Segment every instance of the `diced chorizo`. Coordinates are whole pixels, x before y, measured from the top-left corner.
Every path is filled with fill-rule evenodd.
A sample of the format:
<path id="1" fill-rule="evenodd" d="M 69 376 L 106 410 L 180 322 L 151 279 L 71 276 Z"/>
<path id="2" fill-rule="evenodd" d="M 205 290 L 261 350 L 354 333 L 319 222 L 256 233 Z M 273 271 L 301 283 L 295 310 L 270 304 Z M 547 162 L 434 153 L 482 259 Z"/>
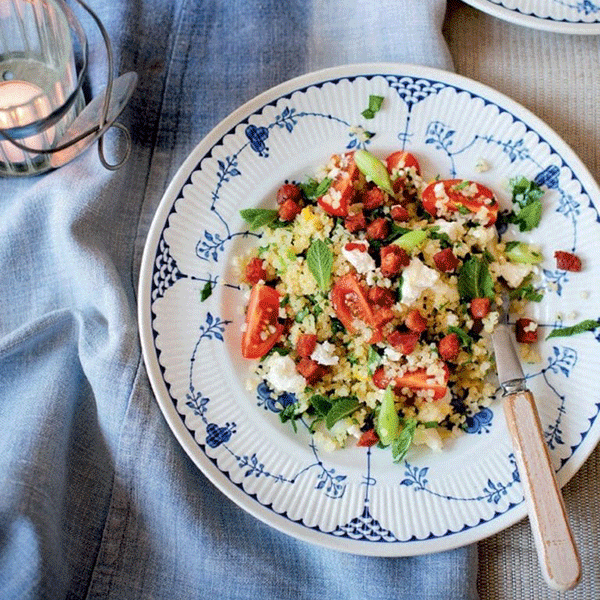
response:
<path id="1" fill-rule="evenodd" d="M 350 215 L 345 218 L 344 223 L 345 228 L 351 233 L 356 233 L 365 229 L 367 225 L 365 217 L 362 211 L 361 211 L 356 214 Z"/>
<path id="2" fill-rule="evenodd" d="M 291 199 L 286 199 L 280 206 L 278 210 L 278 215 L 280 220 L 285 222 L 289 222 L 294 220 L 297 215 L 301 212 L 301 208 L 300 204 Z"/>
<path id="3" fill-rule="evenodd" d="M 297 371 L 306 379 L 307 385 L 312 386 L 322 379 L 324 375 L 329 371 L 328 367 L 324 366 L 309 358 L 303 358 L 297 363 L 296 367 Z"/>
<path id="4" fill-rule="evenodd" d="M 379 306 L 386 307 L 391 307 L 396 301 L 396 297 L 394 293 L 391 289 L 378 286 L 374 286 L 369 288 L 368 295 L 369 300 L 374 304 Z"/>
<path id="5" fill-rule="evenodd" d="M 438 350 L 441 358 L 446 361 L 451 361 L 455 360 L 458 355 L 460 351 L 460 342 L 458 337 L 456 333 L 450 333 L 441 339 L 438 344 Z"/>
<path id="6" fill-rule="evenodd" d="M 557 269 L 569 271 L 573 272 L 577 272 L 581 271 L 582 267 L 581 259 L 576 255 L 572 253 L 564 251 L 556 251 L 554 254 L 556 261 Z"/>
<path id="7" fill-rule="evenodd" d="M 412 309 L 408 314 L 405 320 L 405 324 L 409 330 L 415 333 L 419 334 L 423 332 L 427 329 L 427 321 L 421 314 L 417 309 Z"/>
<path id="8" fill-rule="evenodd" d="M 408 221 L 410 217 L 408 210 L 403 206 L 399 204 L 392 206 L 390 212 L 391 216 L 394 221 L 403 222 Z"/>
<path id="9" fill-rule="evenodd" d="M 301 189 L 297 185 L 288 183 L 283 185 L 278 189 L 276 198 L 277 200 L 277 204 L 280 205 L 288 200 L 292 200 L 298 204 L 302 199 L 302 194 Z"/>
<path id="10" fill-rule="evenodd" d="M 374 220 L 368 225 L 366 230 L 368 238 L 372 240 L 383 240 L 388 236 L 389 232 L 389 222 L 385 218 L 381 217 Z"/>
<path id="11" fill-rule="evenodd" d="M 305 358 L 309 358 L 315 350 L 317 341 L 317 336 L 314 334 L 310 334 L 306 333 L 300 335 L 296 343 L 296 350 L 299 356 Z"/>
<path id="12" fill-rule="evenodd" d="M 434 262 L 438 270 L 442 272 L 454 272 L 459 263 L 458 259 L 453 252 L 452 248 L 447 248 L 436 253 L 433 257 Z"/>
<path id="13" fill-rule="evenodd" d="M 372 210 L 379 207 L 383 206 L 386 200 L 387 195 L 384 191 L 377 187 L 373 187 L 364 191 L 361 197 L 362 202 L 364 210 Z"/>
<path id="14" fill-rule="evenodd" d="M 389 277 L 399 274 L 403 267 L 410 265 L 410 258 L 405 250 L 394 244 L 391 244 L 380 248 L 381 267 L 381 271 L 384 276 Z"/>
<path id="15" fill-rule="evenodd" d="M 516 322 L 516 338 L 519 343 L 531 344 L 536 342 L 538 337 L 537 328 L 537 323 L 531 319 L 527 318 L 519 318 Z"/>
<path id="16" fill-rule="evenodd" d="M 489 298 L 475 298 L 471 301 L 469 309 L 471 314 L 474 319 L 480 319 L 484 318 L 489 314 L 491 302 Z"/>

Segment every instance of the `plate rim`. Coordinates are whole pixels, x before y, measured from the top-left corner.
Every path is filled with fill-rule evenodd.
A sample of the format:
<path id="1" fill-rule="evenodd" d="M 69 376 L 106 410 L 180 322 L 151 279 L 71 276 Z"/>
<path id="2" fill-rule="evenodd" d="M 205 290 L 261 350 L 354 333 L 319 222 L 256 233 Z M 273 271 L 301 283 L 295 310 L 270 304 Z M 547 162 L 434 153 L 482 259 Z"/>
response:
<path id="1" fill-rule="evenodd" d="M 581 35 L 600 35 L 600 21 L 592 23 L 560 20 L 549 18 L 541 17 L 505 7 L 490 0 L 464 0 L 464 2 L 481 11 L 507 22 L 529 28 L 548 32 Z"/>
<path id="2" fill-rule="evenodd" d="M 185 426 L 172 401 L 162 374 L 154 343 L 151 301 L 152 271 L 158 243 L 168 217 L 182 188 L 210 149 L 244 119 L 260 111 L 270 103 L 304 88 L 334 79 L 379 76 L 389 74 L 435 79 L 485 97 L 513 114 L 546 140 L 550 137 L 552 147 L 577 174 L 587 195 L 592 197 L 588 190 L 594 187 L 600 196 L 600 189 L 587 167 L 570 146 L 544 121 L 518 102 L 489 86 L 470 78 L 437 68 L 407 63 L 370 62 L 336 66 L 309 72 L 276 85 L 248 100 L 218 123 L 205 135 L 185 158 L 166 188 L 156 209 L 147 233 L 140 265 L 137 293 L 139 335 L 144 363 L 155 399 L 175 438 L 191 460 L 219 491 L 248 513 L 273 528 L 298 539 L 330 549 L 368 556 L 409 556 L 449 550 L 482 540 L 511 526 L 524 518 L 527 514 L 525 503 L 515 504 L 503 512 L 500 519 L 496 518 L 430 539 L 409 540 L 391 544 L 337 538 L 315 528 L 311 528 L 267 507 L 248 493 L 239 493 L 239 485 L 230 480 L 198 446 L 193 436 Z M 556 475 L 561 488 L 576 474 L 597 445 L 600 438 L 600 431 L 594 436 L 588 435 L 594 428 L 593 424 L 575 452 Z"/>

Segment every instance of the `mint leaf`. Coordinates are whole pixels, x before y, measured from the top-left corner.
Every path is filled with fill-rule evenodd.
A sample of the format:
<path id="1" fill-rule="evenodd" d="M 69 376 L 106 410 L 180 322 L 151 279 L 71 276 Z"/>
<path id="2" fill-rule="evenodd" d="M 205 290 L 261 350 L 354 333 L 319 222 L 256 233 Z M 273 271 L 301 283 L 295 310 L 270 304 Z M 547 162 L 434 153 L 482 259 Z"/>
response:
<path id="1" fill-rule="evenodd" d="M 299 187 L 300 187 L 304 194 L 309 200 L 313 200 L 322 196 L 327 192 L 333 180 L 329 178 L 325 178 L 320 182 L 312 178 L 307 180 L 305 183 L 301 183 Z"/>
<path id="2" fill-rule="evenodd" d="M 369 99 L 368 108 L 361 113 L 364 118 L 368 119 L 372 119 L 375 115 L 381 108 L 384 98 L 383 96 L 371 95 L 370 94 Z"/>
<path id="3" fill-rule="evenodd" d="M 594 330 L 600 326 L 600 321 L 590 320 L 585 320 L 580 322 L 573 326 L 560 328 L 552 330 L 546 338 L 549 339 L 555 337 L 567 337 L 585 332 Z"/>
<path id="4" fill-rule="evenodd" d="M 416 430 L 417 422 L 414 418 L 411 418 L 406 420 L 400 433 L 396 439 L 392 442 L 391 446 L 393 461 L 396 463 L 400 462 L 406 455 L 413 441 Z"/>
<path id="5" fill-rule="evenodd" d="M 518 288 L 509 291 L 509 300 L 524 300 L 536 302 L 540 302 L 543 298 L 543 294 L 531 284 L 531 276 L 530 274 Z"/>
<path id="6" fill-rule="evenodd" d="M 278 213 L 278 211 L 274 209 L 269 209 L 252 208 L 248 209 L 244 209 L 239 211 L 242 218 L 248 223 L 251 230 L 257 229 L 276 220 Z"/>
<path id="7" fill-rule="evenodd" d="M 348 397 L 342 397 L 336 401 L 326 415 L 325 422 L 327 428 L 329 429 L 340 420 L 351 415 L 360 408 L 361 404 L 359 400 L 353 396 Z"/>
<path id="8" fill-rule="evenodd" d="M 332 407 L 332 403 L 323 395 L 318 394 L 313 396 L 308 400 L 315 410 L 318 416 L 323 418 L 327 416 Z"/>
<path id="9" fill-rule="evenodd" d="M 541 220 L 542 210 L 542 203 L 538 199 L 529 204 L 512 217 L 511 222 L 518 225 L 521 232 L 530 231 L 538 226 Z"/>
<path id="10" fill-rule="evenodd" d="M 521 208 L 519 211 L 509 215 L 508 221 L 519 226 L 520 231 L 530 231 L 539 225 L 542 213 L 542 205 L 541 201 L 544 191 L 534 181 L 528 180 L 526 177 L 512 178 L 509 183 L 512 193 L 513 204 Z"/>
<path id="11" fill-rule="evenodd" d="M 329 289 L 330 285 L 333 260 L 333 254 L 328 245 L 318 238 L 312 242 L 307 252 L 307 262 L 309 269 L 314 277 L 321 290 L 325 292 Z"/>
<path id="12" fill-rule="evenodd" d="M 207 281 L 201 291 L 201 302 L 205 301 L 207 298 L 211 296 L 213 290 L 212 283 L 211 281 Z"/>
<path id="13" fill-rule="evenodd" d="M 469 301 L 475 298 L 487 297 L 493 300 L 494 296 L 494 284 L 486 262 L 475 256 L 471 256 L 463 265 L 458 275 L 458 289 L 460 297 L 465 301 Z"/>
<path id="14" fill-rule="evenodd" d="M 291 421 L 294 432 L 297 432 L 297 426 L 294 420 L 300 417 L 300 415 L 296 415 L 297 403 L 293 403 L 283 408 L 279 413 L 280 422 L 284 423 L 288 421 Z"/>

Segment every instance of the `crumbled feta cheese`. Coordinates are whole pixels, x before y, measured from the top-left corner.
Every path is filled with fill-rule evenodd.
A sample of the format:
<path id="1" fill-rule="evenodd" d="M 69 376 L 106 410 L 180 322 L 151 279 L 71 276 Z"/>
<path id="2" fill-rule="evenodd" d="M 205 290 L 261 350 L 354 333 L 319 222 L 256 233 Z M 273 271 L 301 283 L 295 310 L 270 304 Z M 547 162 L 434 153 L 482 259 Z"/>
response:
<path id="1" fill-rule="evenodd" d="M 488 162 L 482 158 L 479 158 L 476 163 L 475 166 L 475 170 L 478 172 L 485 172 L 489 170 L 490 166 Z"/>
<path id="2" fill-rule="evenodd" d="M 413 442 L 416 445 L 420 445 L 424 444 L 433 450 L 437 451 L 441 450 L 443 445 L 441 437 L 437 430 L 433 428 L 423 429 L 418 428 L 415 432 Z"/>
<path id="3" fill-rule="evenodd" d="M 313 352 L 310 357 L 313 360 L 322 365 L 329 366 L 338 364 L 340 358 L 334 354 L 335 346 L 329 342 L 325 341 L 325 342 L 317 344 Z"/>
<path id="4" fill-rule="evenodd" d="M 449 237 L 451 241 L 456 242 L 463 237 L 465 232 L 464 225 L 464 220 L 458 219 L 454 221 L 450 221 L 443 219 L 437 219 L 434 223 L 435 226 L 439 227 L 439 233 L 445 233 Z"/>
<path id="5" fill-rule="evenodd" d="M 506 281 L 510 287 L 517 288 L 532 270 L 532 265 L 526 264 L 515 264 L 507 262 L 499 265 L 499 273 Z"/>
<path id="6" fill-rule="evenodd" d="M 342 248 L 342 254 L 347 261 L 355 268 L 358 273 L 365 274 L 375 270 L 376 267 L 375 260 L 369 255 L 368 250 L 369 244 L 366 242 L 356 242 L 364 245 L 364 250 L 358 248 L 354 248 L 351 250 L 347 250 L 345 245 Z"/>
<path id="7" fill-rule="evenodd" d="M 275 353 L 264 362 L 265 373 L 264 378 L 276 392 L 285 392 L 299 394 L 306 388 L 306 380 L 296 370 L 294 361 L 288 356 L 281 356 Z"/>
<path id="8" fill-rule="evenodd" d="M 410 263 L 403 271 L 403 277 L 400 303 L 406 305 L 410 305 L 416 301 L 424 290 L 431 288 L 439 282 L 440 277 L 437 271 L 427 266 L 417 258 L 413 257 Z"/>
<path id="9" fill-rule="evenodd" d="M 523 331 L 526 332 L 533 332 L 537 331 L 538 327 L 538 325 L 535 321 L 531 320 L 528 324 L 524 326 Z"/>

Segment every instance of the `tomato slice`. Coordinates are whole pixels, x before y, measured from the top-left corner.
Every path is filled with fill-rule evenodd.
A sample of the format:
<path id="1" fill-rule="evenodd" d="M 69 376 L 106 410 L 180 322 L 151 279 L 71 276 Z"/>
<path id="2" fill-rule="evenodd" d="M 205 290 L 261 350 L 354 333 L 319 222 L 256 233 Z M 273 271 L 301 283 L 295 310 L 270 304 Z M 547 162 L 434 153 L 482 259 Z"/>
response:
<path id="1" fill-rule="evenodd" d="M 246 327 L 242 336 L 241 350 L 244 358 L 253 359 L 262 357 L 273 347 L 280 337 L 284 329 L 284 325 L 278 322 L 280 294 L 274 288 L 261 284 L 255 284 L 252 289 L 246 316 Z"/>
<path id="2" fill-rule="evenodd" d="M 414 168 L 417 175 L 420 175 L 420 166 L 418 161 L 414 155 L 405 151 L 401 150 L 393 153 L 386 158 L 387 169 L 392 177 L 392 184 L 394 192 L 398 193 L 401 190 L 406 187 L 407 177 L 401 175 L 395 178 L 393 177 L 398 169 Z"/>
<path id="3" fill-rule="evenodd" d="M 394 170 L 405 168 L 415 168 L 417 174 L 420 174 L 420 166 L 418 161 L 414 155 L 406 151 L 400 150 L 389 155 L 386 159 L 387 170 L 392 175 Z"/>
<path id="4" fill-rule="evenodd" d="M 349 333 L 357 333 L 356 320 L 362 321 L 373 330 L 373 334 L 369 342 L 371 344 L 380 342 L 383 338 L 380 328 L 377 327 L 374 312 L 368 300 L 367 292 L 358 280 L 355 274 L 351 273 L 343 276 L 333 285 L 331 292 L 332 304 L 337 316 Z"/>
<path id="5" fill-rule="evenodd" d="M 395 378 L 393 383 L 395 391 L 405 387 L 409 388 L 414 391 L 423 390 L 433 390 L 433 400 L 441 399 L 447 393 L 447 384 L 449 373 L 447 366 L 444 363 L 444 383 L 442 384 L 432 382 L 432 376 L 427 374 L 427 370 L 422 368 L 404 374 Z M 375 372 L 373 376 L 373 381 L 375 385 L 381 389 L 385 389 L 389 384 L 391 379 L 387 374 L 384 368 L 380 366 Z"/>
<path id="6" fill-rule="evenodd" d="M 481 208 L 485 208 L 486 218 L 482 224 L 489 226 L 496 222 L 499 206 L 492 191 L 481 184 L 475 182 L 457 179 L 434 181 L 427 185 L 422 194 L 422 203 L 425 210 L 434 216 L 444 216 L 444 209 L 451 212 L 460 212 L 462 207 L 472 214 L 478 213 Z M 436 206 L 440 201 L 443 205 L 443 209 Z"/>
<path id="7" fill-rule="evenodd" d="M 318 204 L 328 213 L 334 216 L 343 217 L 348 216 L 348 208 L 354 198 L 356 191 L 354 187 L 354 182 L 359 178 L 359 171 L 354 161 L 353 153 L 347 153 L 342 157 L 335 155 L 332 157 L 336 166 L 341 169 L 339 173 L 332 182 L 326 194 L 318 198 Z"/>

